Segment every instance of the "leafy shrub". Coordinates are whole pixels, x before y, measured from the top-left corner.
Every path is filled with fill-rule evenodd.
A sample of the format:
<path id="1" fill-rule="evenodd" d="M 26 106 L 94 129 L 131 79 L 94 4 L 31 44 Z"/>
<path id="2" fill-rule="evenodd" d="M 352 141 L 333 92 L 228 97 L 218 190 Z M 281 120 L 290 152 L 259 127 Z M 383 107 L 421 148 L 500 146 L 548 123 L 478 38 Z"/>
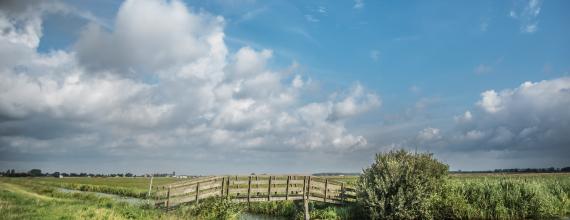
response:
<path id="1" fill-rule="evenodd" d="M 433 218 L 431 203 L 438 191 L 439 187 L 444 183 L 449 167 L 433 158 L 432 154 L 423 153 L 419 154 L 410 153 L 403 150 L 399 150 L 386 153 L 377 154 L 375 161 L 370 167 L 365 169 L 357 182 L 357 202 L 362 209 L 367 218 L 374 219 L 424 219 Z"/>

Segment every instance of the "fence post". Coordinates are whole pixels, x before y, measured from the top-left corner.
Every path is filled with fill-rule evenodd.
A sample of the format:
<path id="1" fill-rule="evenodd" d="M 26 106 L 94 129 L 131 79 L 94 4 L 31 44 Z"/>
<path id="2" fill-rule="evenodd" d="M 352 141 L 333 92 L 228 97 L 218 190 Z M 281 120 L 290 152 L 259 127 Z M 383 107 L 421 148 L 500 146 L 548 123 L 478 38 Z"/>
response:
<path id="1" fill-rule="evenodd" d="M 226 196 L 229 200 L 230 196 L 230 178 L 229 175 L 227 179 L 226 190 Z"/>
<path id="2" fill-rule="evenodd" d="M 311 176 L 308 176 L 307 189 L 307 195 L 309 200 L 310 200 L 311 184 Z"/>
<path id="3" fill-rule="evenodd" d="M 341 183 L 341 202 L 344 203 L 345 201 L 345 192 L 344 183 L 345 182 Z"/>
<path id="4" fill-rule="evenodd" d="M 310 219 L 309 210 L 308 202 L 307 185 L 307 176 L 304 177 L 303 188 L 303 194 L 304 212 L 304 218 L 305 220 L 309 220 Z"/>
<path id="5" fill-rule="evenodd" d="M 271 188 L 272 180 L 272 176 L 269 176 L 268 185 L 268 201 L 271 201 Z"/>
<path id="6" fill-rule="evenodd" d="M 324 195 L 324 200 L 325 204 L 327 202 L 327 198 L 328 184 L 328 179 L 325 178 L 325 182 Z"/>
<path id="7" fill-rule="evenodd" d="M 167 211 L 170 205 L 170 201 L 168 200 L 170 200 L 170 196 L 171 186 L 169 185 L 167 193 L 166 207 L 167 209 Z"/>
<path id="8" fill-rule="evenodd" d="M 248 181 L 248 185 L 247 198 L 248 208 L 250 208 L 251 192 L 251 184 L 252 176 L 249 176 Z"/>
<path id="9" fill-rule="evenodd" d="M 225 191 L 224 187 L 225 183 L 225 177 L 222 177 L 221 184 L 221 193 L 220 197 L 223 197 L 224 195 L 224 191 Z"/>
<path id="10" fill-rule="evenodd" d="M 152 187 L 153 179 L 153 175 L 151 175 L 150 184 L 149 183 L 149 188 L 147 196 L 148 199 L 150 199 L 151 195 Z"/>
<path id="11" fill-rule="evenodd" d="M 285 197 L 286 195 L 286 200 L 288 200 L 289 196 L 289 190 L 290 176 L 287 176 L 286 185 L 286 193 Z"/>
<path id="12" fill-rule="evenodd" d="M 196 194 L 195 199 L 196 203 L 199 203 L 199 191 L 200 193 L 199 188 L 200 182 L 197 182 L 196 185 Z"/>

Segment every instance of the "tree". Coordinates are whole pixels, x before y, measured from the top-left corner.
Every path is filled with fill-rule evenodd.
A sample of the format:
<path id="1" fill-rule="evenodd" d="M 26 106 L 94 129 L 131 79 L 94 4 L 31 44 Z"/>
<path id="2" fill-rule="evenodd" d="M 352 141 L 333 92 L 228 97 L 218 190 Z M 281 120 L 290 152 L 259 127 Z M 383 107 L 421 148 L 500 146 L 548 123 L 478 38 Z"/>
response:
<path id="1" fill-rule="evenodd" d="M 404 150 L 399 150 L 377 154 L 374 163 L 369 167 L 364 170 L 357 183 L 357 202 L 366 216 L 371 219 L 425 219 L 434 218 L 430 211 L 430 199 L 434 196 L 438 189 L 443 183 L 448 173 L 448 166 L 434 159 L 432 154 L 422 153 L 420 154 L 410 153 Z"/>
<path id="2" fill-rule="evenodd" d="M 41 170 L 39 169 L 32 169 L 29 171 L 29 175 L 34 176 L 41 176 L 42 174 Z"/>

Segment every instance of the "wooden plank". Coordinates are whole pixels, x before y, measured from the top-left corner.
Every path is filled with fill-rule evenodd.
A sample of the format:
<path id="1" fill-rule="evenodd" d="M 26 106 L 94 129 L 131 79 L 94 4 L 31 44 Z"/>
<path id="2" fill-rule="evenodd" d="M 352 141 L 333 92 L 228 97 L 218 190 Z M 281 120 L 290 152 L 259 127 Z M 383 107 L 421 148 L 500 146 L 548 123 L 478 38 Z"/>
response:
<path id="1" fill-rule="evenodd" d="M 249 183 L 249 180 L 232 180 L 230 184 L 235 185 L 242 185 L 242 184 L 244 185 Z"/>
<path id="2" fill-rule="evenodd" d="M 170 184 L 172 187 L 173 188 L 183 187 L 189 185 L 193 185 L 198 182 L 202 182 L 206 181 L 213 180 L 220 178 L 219 176 L 208 176 L 210 177 L 206 177 L 194 178 L 190 180 L 186 181 L 182 181 L 171 184 Z"/>
<path id="3" fill-rule="evenodd" d="M 217 182 L 213 183 L 206 184 L 202 183 L 198 183 L 200 184 L 200 190 L 205 190 L 215 188 L 221 187 L 222 185 L 222 183 L 220 182 Z"/>
<path id="4" fill-rule="evenodd" d="M 309 200 L 312 201 L 325 202 L 325 201 L 324 198 L 317 197 L 311 196 L 310 195 Z M 326 203 L 342 204 L 343 203 L 337 200 L 334 200 L 330 199 L 326 201 Z"/>
<path id="5" fill-rule="evenodd" d="M 171 195 L 180 195 L 185 194 L 194 193 L 196 189 L 195 185 L 190 185 L 192 186 L 188 186 L 188 188 L 177 188 L 171 191 Z"/>
<path id="6" fill-rule="evenodd" d="M 255 185 L 265 185 L 267 184 L 267 180 L 252 180 L 252 184 Z"/>
<path id="7" fill-rule="evenodd" d="M 294 180 L 290 180 L 290 184 L 300 184 L 298 185 L 303 184 L 304 184 L 304 180 L 302 179 L 296 179 Z"/>

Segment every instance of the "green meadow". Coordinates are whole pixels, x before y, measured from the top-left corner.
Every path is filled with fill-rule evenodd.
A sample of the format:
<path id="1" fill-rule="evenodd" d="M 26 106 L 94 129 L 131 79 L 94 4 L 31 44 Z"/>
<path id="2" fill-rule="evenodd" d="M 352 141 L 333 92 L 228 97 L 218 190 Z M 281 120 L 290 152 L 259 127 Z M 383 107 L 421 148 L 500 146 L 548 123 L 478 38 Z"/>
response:
<path id="1" fill-rule="evenodd" d="M 143 198 L 148 189 L 149 178 L 55 178 L 44 177 L 40 178 L 0 178 L 0 219 L 189 219 L 239 219 L 240 213 L 246 212 L 270 216 L 280 216 L 289 219 L 302 219 L 302 206 L 292 201 L 261 203 L 255 203 L 250 207 L 224 200 L 213 199 L 197 204 L 189 204 L 170 211 L 156 209 L 147 204 L 131 204 L 91 193 L 76 193 L 62 192 L 56 188 L 63 188 Z M 570 215 L 570 174 L 494 174 L 479 173 L 475 174 L 452 174 L 446 179 L 444 187 L 432 199 L 431 211 L 435 219 L 532 219 L 559 218 Z M 311 202 L 310 207 L 312 219 L 358 219 L 358 207 L 329 205 Z M 329 178 L 355 184 L 358 178 L 353 176 L 334 176 Z M 178 178 L 153 178 L 155 184 L 166 184 L 180 181 Z"/>

